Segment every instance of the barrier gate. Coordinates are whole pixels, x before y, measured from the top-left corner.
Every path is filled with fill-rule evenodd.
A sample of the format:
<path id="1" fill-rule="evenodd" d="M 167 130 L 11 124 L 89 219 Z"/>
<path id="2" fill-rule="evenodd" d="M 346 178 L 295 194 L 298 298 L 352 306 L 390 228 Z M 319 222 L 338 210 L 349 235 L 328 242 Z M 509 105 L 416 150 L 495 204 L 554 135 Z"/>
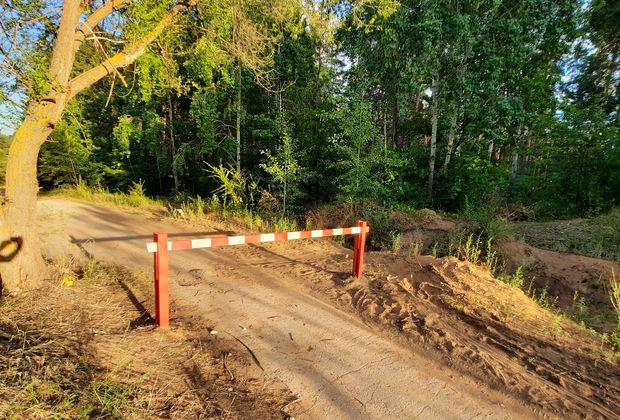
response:
<path id="1" fill-rule="evenodd" d="M 154 233 L 154 241 L 146 244 L 147 252 L 154 253 L 154 275 L 156 324 L 160 327 L 169 327 L 169 317 L 168 252 L 195 249 L 269 242 L 349 235 L 355 235 L 352 275 L 356 277 L 361 277 L 363 273 L 364 255 L 366 236 L 370 229 L 366 221 L 358 220 L 355 227 L 304 231 L 267 233 L 262 234 L 204 238 L 185 240 L 168 240 L 168 234 L 160 232 Z"/>

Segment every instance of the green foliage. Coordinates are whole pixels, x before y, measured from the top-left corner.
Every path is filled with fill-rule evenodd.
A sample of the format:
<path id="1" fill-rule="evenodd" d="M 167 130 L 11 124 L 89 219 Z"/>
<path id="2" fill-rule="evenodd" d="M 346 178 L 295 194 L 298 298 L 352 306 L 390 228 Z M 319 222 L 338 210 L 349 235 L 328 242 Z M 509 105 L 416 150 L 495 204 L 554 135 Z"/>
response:
<path id="1" fill-rule="evenodd" d="M 516 288 L 521 289 L 524 283 L 524 271 L 522 266 L 519 266 L 513 275 L 507 275 L 503 273 L 498 276 L 498 279 Z"/>
<path id="2" fill-rule="evenodd" d="M 208 165 L 211 176 L 220 184 L 214 191 L 221 195 L 225 209 L 229 201 L 233 207 L 240 207 L 244 205 L 252 205 L 255 200 L 255 195 L 257 192 L 257 184 L 241 172 L 236 171 L 233 167 L 226 167 L 222 165 L 216 166 Z"/>
<path id="3" fill-rule="evenodd" d="M 618 353 L 620 353 L 620 332 L 615 331 L 610 333 L 605 333 L 601 335 L 601 342 L 610 346 L 616 354 L 613 355 L 613 359 L 617 359 L 619 357 Z"/>
<path id="4" fill-rule="evenodd" d="M 482 262 L 483 250 L 481 234 L 476 236 L 474 233 L 467 234 L 465 230 L 459 230 L 451 234 L 448 246 L 448 254 L 469 262 L 474 264 L 478 264 Z"/>
<path id="5" fill-rule="evenodd" d="M 331 142 L 334 154 L 338 157 L 334 165 L 339 175 L 336 180 L 337 187 L 341 195 L 358 199 L 376 199 L 384 196 L 385 191 L 382 181 L 384 172 L 381 168 L 383 161 L 383 153 L 380 146 L 377 128 L 372 123 L 372 114 L 369 103 L 358 98 L 354 97 L 335 113 L 331 117 L 340 128 L 340 132 L 332 137 Z"/>
<path id="6" fill-rule="evenodd" d="M 376 228 L 369 239 L 373 247 L 391 249 L 401 230 L 388 215 L 386 208 L 428 207 L 458 213 L 479 225 L 454 243 L 452 252 L 495 270 L 498 263 L 491 242 L 511 232 L 501 215 L 509 208 L 526 208 L 529 218 L 593 216 L 620 204 L 620 139 L 617 62 L 607 58 L 617 56 L 617 12 L 608 2 L 596 1 L 581 5 L 577 0 L 546 2 L 458 2 L 373 0 L 362 2 L 309 4 L 280 0 L 272 2 L 220 0 L 200 3 L 147 48 L 135 65 L 122 71 L 126 87 L 116 74 L 72 101 L 40 154 L 39 180 L 44 189 L 83 184 L 104 191 L 127 191 L 136 181 L 153 196 L 179 196 L 189 206 L 218 206 L 227 211 L 249 212 L 244 217 L 254 225 L 263 225 L 258 219 L 294 218 L 303 209 L 318 205 L 355 203 L 355 216 L 367 218 Z M 30 48 L 18 61 L 28 72 L 29 87 L 20 90 L 36 98 L 50 88 L 45 73 L 52 39 L 46 22 L 35 32 L 19 32 Z M 118 27 L 128 42 L 145 34 L 172 3 L 151 0 L 131 4 Z M 104 41 L 79 52 L 79 68 L 89 68 L 104 55 L 117 51 L 122 45 Z M 432 126 L 437 130 L 434 195 L 426 197 Z M 37 5 L 24 2 L 24 10 L 6 12 L 32 18 Z M 602 256 L 615 243 L 608 233 L 596 248 Z M 237 133 L 241 139 L 242 174 L 235 171 Z M 0 76 L 0 95 L 9 100 L 7 84 Z M 218 200 L 196 200 L 216 194 Z"/>
<path id="7" fill-rule="evenodd" d="M 8 151 L 11 141 L 11 137 L 0 134 L 0 182 L 4 182 L 5 175 L 6 171 L 6 167 L 8 155 Z"/>
<path id="8" fill-rule="evenodd" d="M 65 185 L 53 191 L 52 194 L 74 198 L 102 204 L 109 204 L 126 207 L 149 209 L 158 209 L 163 207 L 163 203 L 148 197 L 145 194 L 143 181 L 134 183 L 130 186 L 128 193 L 112 192 L 100 187 L 91 187 L 82 181 L 74 185 Z"/>
<path id="9" fill-rule="evenodd" d="M 273 155 L 267 150 L 262 152 L 268 160 L 260 165 L 271 178 L 271 182 L 274 188 L 273 191 L 277 191 L 277 195 L 281 198 L 283 215 L 287 216 L 287 201 L 290 208 L 294 206 L 296 201 L 301 195 L 299 184 L 302 178 L 302 170 L 296 157 L 298 153 L 292 136 L 290 124 L 283 115 L 279 115 L 276 121 L 280 132 L 282 141 Z"/>
<path id="10" fill-rule="evenodd" d="M 612 276 L 609 280 L 608 295 L 611 303 L 615 311 L 618 331 L 620 331 L 620 281 L 615 278 L 615 272 L 612 271 Z"/>
<path id="11" fill-rule="evenodd" d="M 402 247 L 402 238 L 400 233 L 395 233 L 392 238 L 390 250 L 395 254 L 399 253 Z"/>
<path id="12" fill-rule="evenodd" d="M 464 219 L 476 223 L 480 233 L 483 237 L 489 240 L 497 240 L 512 233 L 512 229 L 509 224 L 505 219 L 499 217 L 495 214 L 498 210 L 498 206 L 493 204 L 493 199 L 486 199 L 484 205 L 474 205 L 466 195 L 464 202 L 464 207 L 460 214 Z"/>
<path id="13" fill-rule="evenodd" d="M 537 297 L 534 292 L 532 296 L 541 307 L 550 311 L 556 312 L 558 309 L 557 303 L 559 298 L 551 296 L 547 287 L 544 287 L 539 293 Z"/>
<path id="14" fill-rule="evenodd" d="M 544 217 L 568 217 L 572 215 L 591 216 L 610 209 L 620 203 L 620 142 L 620 128 L 617 124 L 608 122 L 608 117 L 602 109 L 593 107 L 581 108 L 568 104 L 563 110 L 562 121 L 551 118 L 543 119 L 545 133 L 540 140 L 529 152 L 533 156 L 545 156 L 541 159 L 537 158 L 533 166 L 534 171 L 540 171 L 540 175 L 525 175 L 518 180 L 517 189 L 517 199 L 527 205 L 534 205 L 537 216 Z"/>
<path id="15" fill-rule="evenodd" d="M 39 177 L 43 185 L 57 187 L 64 184 L 71 184 L 76 185 L 83 181 L 93 184 L 100 183 L 105 172 L 105 166 L 93 161 L 93 156 L 97 149 L 93 141 L 89 122 L 82 117 L 78 102 L 72 102 L 66 109 L 66 118 L 61 121 L 42 148 L 39 163 Z"/>

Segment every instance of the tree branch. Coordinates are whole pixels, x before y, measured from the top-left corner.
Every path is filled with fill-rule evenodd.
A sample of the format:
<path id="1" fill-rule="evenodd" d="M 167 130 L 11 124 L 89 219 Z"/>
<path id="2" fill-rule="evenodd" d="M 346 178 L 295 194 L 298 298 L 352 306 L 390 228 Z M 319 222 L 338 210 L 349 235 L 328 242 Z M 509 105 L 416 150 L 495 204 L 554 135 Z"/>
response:
<path id="1" fill-rule="evenodd" d="M 116 69 L 125 67 L 133 63 L 138 57 L 142 55 L 148 45 L 156 39 L 163 31 L 167 27 L 171 24 L 175 16 L 188 6 L 185 4 L 177 4 L 169 10 L 152 30 L 142 38 L 131 45 L 123 51 L 118 53 L 96 66 L 82 73 L 69 81 L 68 88 L 68 100 L 109 74 L 115 73 Z"/>
<path id="2" fill-rule="evenodd" d="M 78 22 L 81 11 L 81 0 L 64 0 L 60 23 L 57 31 L 57 35 L 50 62 L 48 73 L 48 80 L 51 82 L 60 86 L 64 86 L 69 79 L 73 65 L 75 53 L 72 48 L 72 39 L 75 33 L 75 28 Z"/>
<path id="3" fill-rule="evenodd" d="M 86 36 L 90 35 L 95 27 L 108 16 L 115 11 L 125 6 L 131 0 L 112 0 L 107 2 L 97 9 L 82 22 L 75 34 L 74 47 L 74 51 L 77 51 L 85 40 Z"/>

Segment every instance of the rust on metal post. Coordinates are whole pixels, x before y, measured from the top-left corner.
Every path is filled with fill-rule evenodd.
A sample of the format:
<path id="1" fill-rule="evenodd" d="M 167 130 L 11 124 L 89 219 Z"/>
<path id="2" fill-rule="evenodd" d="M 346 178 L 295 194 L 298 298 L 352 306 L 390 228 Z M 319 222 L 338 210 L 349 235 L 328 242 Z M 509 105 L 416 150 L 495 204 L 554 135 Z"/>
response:
<path id="1" fill-rule="evenodd" d="M 366 236 L 368 229 L 368 222 L 359 219 L 356 223 L 356 227 L 360 227 L 360 233 L 355 237 L 354 246 L 353 266 L 352 275 L 359 278 L 363 275 L 364 256 Z"/>
<path id="2" fill-rule="evenodd" d="M 155 276 L 154 280 L 155 286 L 155 315 L 157 327 L 169 328 L 169 313 L 168 258 L 168 237 L 167 233 L 154 233 L 154 240 L 157 244 L 157 250 L 154 255 L 154 268 Z"/>

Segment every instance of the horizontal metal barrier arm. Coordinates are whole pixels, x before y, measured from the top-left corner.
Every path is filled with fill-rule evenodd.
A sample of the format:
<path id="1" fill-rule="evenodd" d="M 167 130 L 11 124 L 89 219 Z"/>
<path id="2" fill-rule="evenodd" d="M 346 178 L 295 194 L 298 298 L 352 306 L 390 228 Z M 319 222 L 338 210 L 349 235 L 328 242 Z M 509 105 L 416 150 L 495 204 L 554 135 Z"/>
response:
<path id="1" fill-rule="evenodd" d="M 356 227 L 303 231 L 266 233 L 251 235 L 229 236 L 183 240 L 167 241 L 167 251 L 174 251 L 192 249 L 209 248 L 223 246 L 230 246 L 257 243 L 263 243 L 310 238 L 314 238 L 329 237 L 347 235 L 359 235 L 362 231 L 362 227 L 356 225 Z M 148 252 L 153 253 L 157 252 L 157 242 L 147 242 L 146 247 Z M 369 227 L 365 225 L 365 233 L 369 232 Z"/>

